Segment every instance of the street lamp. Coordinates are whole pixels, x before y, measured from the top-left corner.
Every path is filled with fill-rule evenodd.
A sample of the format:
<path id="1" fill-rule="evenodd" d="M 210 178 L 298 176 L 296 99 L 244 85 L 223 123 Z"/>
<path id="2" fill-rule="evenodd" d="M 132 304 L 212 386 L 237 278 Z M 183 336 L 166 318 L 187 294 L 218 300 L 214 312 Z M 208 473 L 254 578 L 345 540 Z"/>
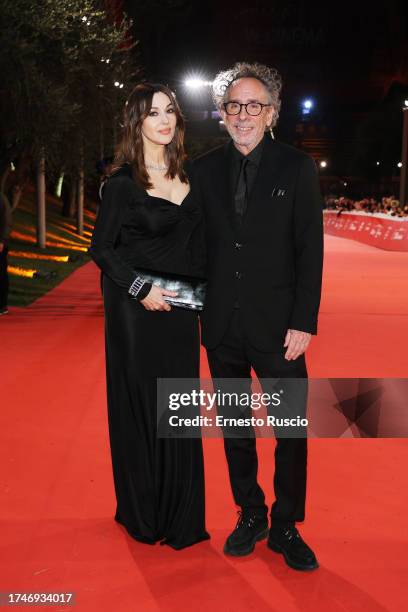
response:
<path id="1" fill-rule="evenodd" d="M 326 168 L 327 166 L 327 162 L 326 160 L 322 160 L 321 162 L 320 160 L 320 167 L 322 168 Z"/>
<path id="2" fill-rule="evenodd" d="M 212 82 L 210 81 L 205 80 L 198 77 L 193 77 L 185 80 L 184 83 L 187 88 L 191 90 L 198 90 L 212 85 Z"/>
<path id="3" fill-rule="evenodd" d="M 195 92 L 193 93 L 199 92 L 212 86 L 213 82 L 208 80 L 205 76 L 205 73 L 201 71 L 191 72 L 185 75 L 184 79 L 184 85 L 186 89 L 190 92 Z"/>
<path id="4" fill-rule="evenodd" d="M 313 109 L 314 105 L 314 101 L 311 99 L 309 98 L 302 101 L 302 114 L 305 115 L 310 114 L 310 111 Z"/>

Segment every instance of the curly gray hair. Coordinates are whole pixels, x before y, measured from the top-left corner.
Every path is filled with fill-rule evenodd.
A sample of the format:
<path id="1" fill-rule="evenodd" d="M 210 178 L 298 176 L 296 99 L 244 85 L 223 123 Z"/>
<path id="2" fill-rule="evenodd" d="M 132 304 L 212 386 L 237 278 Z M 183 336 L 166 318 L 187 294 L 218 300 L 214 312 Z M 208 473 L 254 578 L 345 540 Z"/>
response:
<path id="1" fill-rule="evenodd" d="M 258 63 L 237 62 L 232 68 L 219 72 L 215 78 L 212 87 L 212 94 L 215 105 L 219 109 L 225 100 L 228 91 L 232 83 L 242 78 L 254 78 L 260 81 L 265 87 L 269 95 L 270 101 L 274 108 L 274 112 L 271 127 L 275 126 L 277 122 L 281 105 L 280 94 L 282 87 L 282 82 L 280 74 L 277 70 Z"/>

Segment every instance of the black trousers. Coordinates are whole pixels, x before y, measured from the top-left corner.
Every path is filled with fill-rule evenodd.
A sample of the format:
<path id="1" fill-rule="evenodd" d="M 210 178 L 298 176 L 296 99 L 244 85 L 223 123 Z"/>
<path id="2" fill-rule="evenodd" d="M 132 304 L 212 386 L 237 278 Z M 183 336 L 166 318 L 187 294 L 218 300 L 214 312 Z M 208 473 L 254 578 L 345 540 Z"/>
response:
<path id="1" fill-rule="evenodd" d="M 288 361 L 284 358 L 285 348 L 279 353 L 267 353 L 259 351 L 248 343 L 241 320 L 239 308 L 234 308 L 229 327 L 222 341 L 215 349 L 207 350 L 210 369 L 213 379 L 222 378 L 240 378 L 247 379 L 247 388 L 250 389 L 250 375 L 252 366 L 258 378 L 308 378 L 304 355 L 295 360 Z M 275 466 L 274 485 L 275 501 L 272 506 L 271 513 L 272 525 L 278 526 L 288 525 L 304 520 L 306 487 L 307 447 L 307 437 L 301 438 L 277 438 L 275 452 Z M 257 480 L 258 462 L 255 437 L 241 438 L 226 437 L 224 431 L 224 443 L 231 485 L 235 503 L 241 507 L 243 511 L 266 517 L 268 510 L 265 501 L 264 493 Z"/>
<path id="2" fill-rule="evenodd" d="M 9 280 L 7 271 L 8 261 L 7 254 L 8 256 L 8 247 L 4 246 L 2 251 L 0 254 L 0 308 L 5 308 L 8 302 Z"/>

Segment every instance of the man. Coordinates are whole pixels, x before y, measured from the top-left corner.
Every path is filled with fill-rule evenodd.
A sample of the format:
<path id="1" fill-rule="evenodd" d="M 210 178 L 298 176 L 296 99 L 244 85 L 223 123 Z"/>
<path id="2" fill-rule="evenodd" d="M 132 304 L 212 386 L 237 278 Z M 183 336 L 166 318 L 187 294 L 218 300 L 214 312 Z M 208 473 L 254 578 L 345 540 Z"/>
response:
<path id="1" fill-rule="evenodd" d="M 208 288 L 202 319 L 202 334 L 213 379 L 250 379 L 251 366 L 259 378 L 307 378 L 304 354 L 313 334 L 317 333 L 317 318 L 320 300 L 323 250 L 322 205 L 315 163 L 306 154 L 274 140 L 270 133 L 279 116 L 281 80 L 276 71 L 258 64 L 237 63 L 232 69 L 219 74 L 214 83 L 214 98 L 232 142 L 208 153 L 195 161 L 196 182 L 206 221 L 208 271 Z M 271 526 L 269 531 L 264 494 L 257 481 L 256 440 L 250 435 L 243 439 L 227 437 L 224 430 L 224 442 L 232 490 L 236 504 L 241 507 L 240 517 L 224 548 L 226 554 L 241 556 L 253 552 L 256 542 L 267 537 L 269 548 L 282 554 L 290 567 L 300 570 L 310 570 L 319 567 L 313 551 L 301 538 L 295 523 L 304 519 L 306 481 L 307 438 L 278 438 L 275 452 L 274 503 L 271 510 Z"/>
<path id="2" fill-rule="evenodd" d="M 8 314 L 8 308 L 7 304 L 8 300 L 9 283 L 7 270 L 8 264 L 8 242 L 11 229 L 11 211 L 7 198 L 0 193 L 0 316 L 3 315 Z"/>

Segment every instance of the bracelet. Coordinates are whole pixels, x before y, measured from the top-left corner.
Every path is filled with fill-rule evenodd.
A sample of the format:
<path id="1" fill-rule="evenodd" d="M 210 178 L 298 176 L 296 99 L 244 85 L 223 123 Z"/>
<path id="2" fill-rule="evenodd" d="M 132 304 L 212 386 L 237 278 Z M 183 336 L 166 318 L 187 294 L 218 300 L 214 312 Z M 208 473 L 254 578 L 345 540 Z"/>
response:
<path id="1" fill-rule="evenodd" d="M 140 291 L 144 285 L 146 281 L 141 277 L 137 276 L 130 287 L 128 292 L 134 297 L 137 297 Z"/>

